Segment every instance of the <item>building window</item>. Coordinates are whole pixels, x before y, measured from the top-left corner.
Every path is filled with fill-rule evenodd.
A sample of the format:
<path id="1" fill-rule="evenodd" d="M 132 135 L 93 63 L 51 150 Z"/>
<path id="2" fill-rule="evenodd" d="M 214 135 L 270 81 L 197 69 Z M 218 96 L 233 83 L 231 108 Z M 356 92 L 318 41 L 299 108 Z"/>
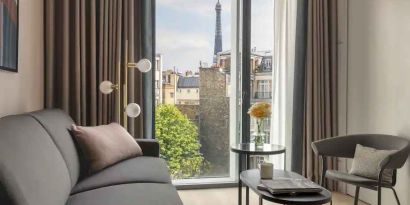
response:
<path id="1" fill-rule="evenodd" d="M 258 91 L 261 92 L 270 92 L 270 84 L 269 80 L 259 80 L 258 83 Z"/>
<path id="2" fill-rule="evenodd" d="M 187 93 L 190 93 L 190 89 L 187 89 Z"/>
<path id="3" fill-rule="evenodd" d="M 256 81 L 257 85 L 257 89 L 255 94 L 255 98 L 258 99 L 267 99 L 271 98 L 271 81 L 269 80 L 258 80 Z"/>
<path id="4" fill-rule="evenodd" d="M 174 98 L 174 93 L 172 92 L 170 92 L 170 97 L 173 98 Z"/>

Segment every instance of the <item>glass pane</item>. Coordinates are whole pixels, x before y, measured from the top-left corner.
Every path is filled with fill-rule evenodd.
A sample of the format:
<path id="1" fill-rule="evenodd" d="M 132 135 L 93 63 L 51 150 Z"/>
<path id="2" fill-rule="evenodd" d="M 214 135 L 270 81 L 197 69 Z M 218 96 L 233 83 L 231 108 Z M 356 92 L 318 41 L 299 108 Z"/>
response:
<path id="1" fill-rule="evenodd" d="M 256 1 L 251 1 L 252 4 L 251 9 L 251 74 L 250 78 L 251 80 L 251 106 L 259 102 L 265 102 L 272 105 L 273 93 L 273 66 L 273 41 L 274 23 L 273 4 L 273 0 L 258 0 Z M 272 143 L 271 124 L 271 117 L 263 119 L 260 126 L 257 125 L 257 120 L 251 117 L 250 134 L 251 138 L 251 142 L 254 142 L 255 136 L 265 136 L 264 143 Z M 251 158 L 251 167 L 255 168 L 260 161 L 271 161 L 267 156 L 255 156 Z"/>
<path id="2" fill-rule="evenodd" d="M 258 0 L 256 1 L 252 1 L 251 18 L 251 77 L 251 106 L 257 102 L 265 102 L 272 103 L 272 90 L 273 86 L 272 65 L 273 37 L 274 26 L 273 7 L 273 0 Z M 270 136 L 271 122 L 270 118 L 264 118 L 262 125 L 263 130 L 269 137 L 265 138 L 266 144 L 270 142 Z M 256 131 L 256 120 L 251 117 L 251 134 Z"/>
<path id="3" fill-rule="evenodd" d="M 185 0 L 157 0 L 156 23 L 156 33 L 157 69 L 156 80 L 158 84 L 156 88 L 156 136 L 161 145 L 161 157 L 166 160 L 170 169 L 173 179 L 187 179 L 223 177 L 230 177 L 230 152 L 229 148 L 230 142 L 229 132 L 230 120 L 230 101 L 229 88 L 230 52 L 231 0 L 203 0 L 199 1 Z"/>

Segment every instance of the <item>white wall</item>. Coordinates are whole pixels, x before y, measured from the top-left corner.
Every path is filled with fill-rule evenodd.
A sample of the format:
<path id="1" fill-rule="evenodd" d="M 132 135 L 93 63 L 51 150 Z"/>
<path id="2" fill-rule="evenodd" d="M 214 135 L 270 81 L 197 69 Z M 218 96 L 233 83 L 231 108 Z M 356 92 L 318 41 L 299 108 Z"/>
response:
<path id="1" fill-rule="evenodd" d="M 347 95 L 347 133 L 383 133 L 404 136 L 410 139 L 410 0 L 349 0 L 348 20 L 348 72 Z M 399 170 L 397 188 L 402 204 L 410 204 L 410 160 L 408 160 L 404 167 Z M 362 191 L 361 199 L 376 205 L 376 191 Z M 395 200 L 390 190 L 385 189 L 382 196 L 383 204 L 395 204 Z"/>
<path id="2" fill-rule="evenodd" d="M 0 71 L 0 117 L 11 114 L 16 114 L 43 108 L 43 74 L 44 60 L 43 49 L 43 0 L 19 0 L 19 47 L 18 51 L 19 65 L 19 72 L 15 73 L 3 71 Z"/>

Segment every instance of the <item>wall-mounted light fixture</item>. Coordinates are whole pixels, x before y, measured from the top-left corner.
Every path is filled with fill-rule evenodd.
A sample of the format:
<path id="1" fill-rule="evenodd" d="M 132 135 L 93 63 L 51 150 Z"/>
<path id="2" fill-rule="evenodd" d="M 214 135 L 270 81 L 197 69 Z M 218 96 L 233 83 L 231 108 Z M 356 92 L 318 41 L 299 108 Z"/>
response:
<path id="1" fill-rule="evenodd" d="M 136 103 L 128 103 L 128 74 L 129 68 L 137 68 L 140 72 L 145 73 L 149 72 L 152 67 L 152 62 L 148 59 L 140 59 L 137 63 L 129 62 L 128 61 L 128 50 L 126 45 L 125 54 L 126 58 L 126 62 L 128 62 L 124 67 L 125 67 L 124 72 L 124 78 L 120 78 L 122 73 L 120 67 L 120 63 L 117 71 L 117 83 L 113 83 L 110 81 L 104 81 L 100 83 L 99 88 L 100 92 L 104 94 L 110 94 L 114 91 L 118 92 L 117 93 L 118 101 L 116 102 L 120 102 L 121 94 L 123 98 L 123 106 L 121 107 L 120 103 L 118 103 L 117 109 L 118 121 L 121 117 L 121 109 L 123 113 L 123 120 L 121 124 L 127 129 L 127 125 L 128 117 L 135 118 L 139 116 L 141 112 L 140 106 Z M 128 42 L 125 44 L 128 45 Z M 123 82 L 120 80 L 123 79 Z"/>

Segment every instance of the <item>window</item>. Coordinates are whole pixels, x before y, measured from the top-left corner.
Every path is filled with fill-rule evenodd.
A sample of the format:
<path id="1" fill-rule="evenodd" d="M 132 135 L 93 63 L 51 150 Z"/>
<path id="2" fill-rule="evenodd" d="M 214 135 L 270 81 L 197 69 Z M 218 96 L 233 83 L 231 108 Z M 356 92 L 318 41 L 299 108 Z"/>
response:
<path id="1" fill-rule="evenodd" d="M 156 0 L 156 51 L 161 54 L 162 77 L 167 80 L 167 85 L 162 85 L 164 92 L 167 92 L 165 88 L 175 91 L 174 100 L 164 100 L 156 106 L 156 136 L 161 144 L 162 153 L 175 153 L 171 155 L 162 154 L 167 161 L 174 183 L 189 183 L 209 181 L 234 181 L 231 174 L 235 166 L 229 147 L 233 142 L 230 137 L 230 98 L 227 93 L 230 81 L 226 80 L 230 78 L 229 72 L 221 72 L 221 68 L 230 69 L 222 58 L 227 59 L 226 55 L 230 56 L 231 32 L 231 5 L 234 0 L 211 0 L 203 1 L 179 0 L 183 5 L 167 0 Z M 168 129 L 171 124 L 167 124 L 166 119 L 172 119 L 175 123 L 175 116 L 181 117 L 180 124 L 176 124 L 174 128 L 179 133 L 162 131 Z M 178 138 L 184 138 L 184 142 L 190 143 L 182 147 Z M 176 80 L 168 79 L 171 73 L 176 76 Z M 180 152 L 180 148 L 184 149 L 180 155 L 174 154 Z"/>
<path id="2" fill-rule="evenodd" d="M 170 92 L 170 97 L 173 98 L 174 98 L 174 93 L 172 92 Z"/>
<path id="3" fill-rule="evenodd" d="M 251 52 L 251 58 L 253 60 L 250 79 L 251 77 L 251 104 L 258 102 L 268 102 L 273 105 L 272 96 L 272 91 L 271 86 L 273 78 L 272 66 L 273 50 L 273 33 L 274 29 L 273 2 L 275 0 L 259 0 L 257 1 L 251 1 Z M 271 130 L 271 125 L 267 122 L 263 123 L 265 131 Z M 251 118 L 251 122 L 250 131 L 252 132 L 256 130 Z M 266 139 L 267 143 L 270 139 Z"/>
<path id="4" fill-rule="evenodd" d="M 156 136 L 161 144 L 162 153 L 176 153 L 171 150 L 182 149 L 178 139 L 182 138 L 190 143 L 188 150 L 183 150 L 181 155 L 175 156 L 163 154 L 162 157 L 167 161 L 174 183 L 215 183 L 227 181 L 231 182 L 237 180 L 237 156 L 229 151 L 229 145 L 240 142 L 253 131 L 253 120 L 247 121 L 242 96 L 245 89 L 251 89 L 246 103 L 252 104 L 261 101 L 272 102 L 273 76 L 273 0 L 246 1 L 253 3 L 250 17 L 252 27 L 248 28 L 251 32 L 250 49 L 245 53 L 242 34 L 249 35 L 243 29 L 242 11 L 248 9 L 241 6 L 241 2 L 246 0 L 211 0 L 203 1 L 179 0 L 183 5 L 175 3 L 169 0 L 156 0 L 156 50 L 164 57 L 161 63 L 163 76 L 167 76 L 167 84 L 162 85 L 164 92 L 168 89 L 177 92 L 173 100 L 164 100 L 156 107 Z M 266 119 L 263 124 L 267 134 L 272 138 L 272 119 Z M 250 73 L 245 73 L 242 61 L 249 52 Z M 176 122 L 185 122 L 176 125 L 175 129 L 182 132 L 174 135 L 167 131 L 170 126 L 174 126 Z M 167 124 L 167 118 L 172 119 L 173 124 Z M 248 134 L 242 134 L 242 130 L 247 130 Z M 182 90 L 179 86 L 191 89 Z M 183 118 L 177 121 L 175 116 Z"/>
<path id="5" fill-rule="evenodd" d="M 254 64 L 252 64 L 250 80 L 251 92 L 253 92 L 251 95 L 250 104 L 258 102 L 269 102 L 272 106 L 273 113 L 270 119 L 264 119 L 263 126 L 264 130 L 268 136 L 265 142 L 280 144 L 281 139 L 280 132 L 279 119 L 283 110 L 279 110 L 279 104 L 282 99 L 279 99 L 278 88 L 280 78 L 279 74 L 279 68 L 275 68 L 275 64 L 274 60 L 277 55 L 276 55 L 274 47 L 275 31 L 274 12 L 275 0 L 260 0 L 256 1 L 250 0 L 251 4 L 251 34 L 250 45 L 252 49 L 250 58 L 255 59 Z M 272 161 L 278 168 L 283 167 L 283 156 L 275 155 L 276 156 L 266 157 L 264 160 Z M 256 128 L 252 119 L 250 125 L 250 133 L 254 132 Z M 254 157 L 254 165 L 258 157 Z"/>
<path id="6" fill-rule="evenodd" d="M 271 88 L 270 83 L 271 85 L 271 80 L 257 80 L 257 89 L 255 93 L 255 98 L 258 99 L 267 99 L 271 98 Z"/>

